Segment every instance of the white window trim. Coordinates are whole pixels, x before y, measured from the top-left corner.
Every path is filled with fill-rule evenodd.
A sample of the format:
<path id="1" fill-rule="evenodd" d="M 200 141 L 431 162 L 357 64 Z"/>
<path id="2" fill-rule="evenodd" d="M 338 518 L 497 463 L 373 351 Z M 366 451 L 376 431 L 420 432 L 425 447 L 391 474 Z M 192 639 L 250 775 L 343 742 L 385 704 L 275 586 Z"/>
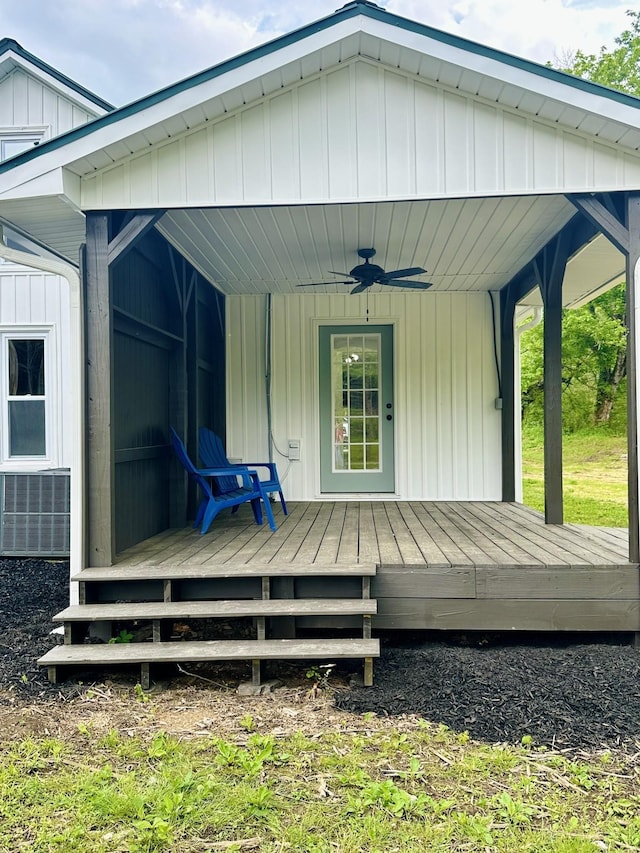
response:
<path id="1" fill-rule="evenodd" d="M 2 145 L 5 141 L 28 140 L 32 140 L 34 144 L 43 142 L 48 138 L 49 132 L 49 126 L 45 125 L 39 125 L 37 126 L 8 126 L 4 127 L 0 126 L 0 160 L 9 159 L 2 156 Z"/>
<path id="2" fill-rule="evenodd" d="M 42 324 L 37 326 L 30 325 L 0 326 L 0 385 L 1 401 L 0 424 L 0 470 L 9 471 L 32 471 L 60 467 L 59 383 L 58 370 L 58 351 L 56 330 L 53 325 Z M 42 456 L 9 456 L 9 373 L 7 360 L 8 340 L 44 340 L 45 394 L 45 438 L 46 454 Z"/>

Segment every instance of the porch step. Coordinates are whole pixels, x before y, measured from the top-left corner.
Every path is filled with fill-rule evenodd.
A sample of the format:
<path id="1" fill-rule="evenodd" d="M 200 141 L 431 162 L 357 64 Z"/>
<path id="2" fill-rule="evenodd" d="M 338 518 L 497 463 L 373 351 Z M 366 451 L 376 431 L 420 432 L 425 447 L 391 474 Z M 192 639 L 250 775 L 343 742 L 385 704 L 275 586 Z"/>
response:
<path id="1" fill-rule="evenodd" d="M 371 618 L 377 611 L 377 603 L 370 595 L 372 577 L 376 575 L 376 564 L 267 564 L 226 563 L 205 565 L 184 563 L 177 564 L 99 567 L 86 568 L 71 577 L 79 584 L 79 604 L 64 609 L 53 618 L 64 624 L 64 645 L 56 647 L 41 658 L 38 664 L 48 667 L 49 680 L 56 682 L 60 667 L 140 663 L 143 687 L 149 687 L 151 664 L 186 661 L 252 660 L 252 680 L 259 685 L 261 660 L 288 659 L 364 658 L 364 684 L 373 684 L 373 658 L 379 656 L 379 641 L 371 639 Z M 238 639 L 171 641 L 175 621 L 226 619 Z M 106 640 L 113 636 L 113 623 L 151 623 L 151 641 L 86 643 L 89 625 L 93 635 Z M 326 630 L 329 623 L 342 631 L 357 628 L 360 639 L 296 639 L 298 630 Z M 255 639 L 244 638 L 245 626 L 236 626 L 231 619 L 252 618 Z M 330 580 L 334 598 L 320 598 Z"/>
<path id="2" fill-rule="evenodd" d="M 168 566 L 131 566 L 93 567 L 84 569 L 72 576 L 70 580 L 82 583 L 93 582 L 163 580 L 206 579 L 248 577 L 314 577 L 374 576 L 376 572 L 376 563 L 371 563 L 338 565 L 309 563 L 310 564 L 241 564 L 225 563 L 218 565 L 193 565 L 187 564 Z"/>
<path id="3" fill-rule="evenodd" d="M 148 689 L 150 681 L 149 665 L 153 663 L 189 663 L 219 661 L 252 660 L 254 667 L 254 682 L 259 682 L 259 672 L 256 679 L 256 664 L 263 660 L 304 660 L 365 659 L 365 684 L 372 679 L 366 675 L 372 669 L 372 659 L 380 654 L 379 639 L 346 639 L 300 640 L 276 639 L 272 640 L 226 640 L 96 644 L 63 645 L 55 647 L 38 660 L 39 665 L 48 667 L 50 680 L 55 683 L 58 677 L 57 668 L 61 666 L 94 666 L 108 667 L 112 665 L 142 664 L 141 683 L 144 689 Z"/>
<path id="4" fill-rule="evenodd" d="M 191 619 L 322 615 L 374 615 L 377 611 L 377 602 L 372 599 L 249 599 L 245 600 L 157 602 L 92 604 L 71 606 L 55 615 L 52 621 L 63 622 L 85 622 L 172 619 Z"/>

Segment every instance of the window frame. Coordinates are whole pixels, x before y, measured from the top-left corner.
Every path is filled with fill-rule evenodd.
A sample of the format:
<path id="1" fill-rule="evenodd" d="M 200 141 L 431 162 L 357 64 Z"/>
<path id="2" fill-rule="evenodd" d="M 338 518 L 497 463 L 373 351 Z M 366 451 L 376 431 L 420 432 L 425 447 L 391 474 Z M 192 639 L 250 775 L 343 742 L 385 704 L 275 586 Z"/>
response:
<path id="1" fill-rule="evenodd" d="M 0 163 L 24 152 L 22 151 L 9 155 L 4 155 L 4 143 L 9 142 L 24 141 L 25 143 L 30 142 L 35 146 L 46 139 L 48 127 L 44 126 L 0 127 Z M 23 150 L 29 150 L 28 146 Z"/>
<path id="2" fill-rule="evenodd" d="M 59 453 L 59 428 L 56 420 L 58 391 L 55 330 L 53 325 L 36 325 L 0 326 L 0 390 L 2 402 L 0 416 L 0 467 L 4 470 L 31 470 L 58 467 Z M 45 454 L 41 456 L 11 456 L 9 452 L 9 401 L 28 399 L 23 396 L 11 395 L 9 385 L 9 344 L 10 340 L 42 340 L 44 344 L 45 393 L 31 399 L 44 400 L 45 418 Z"/>

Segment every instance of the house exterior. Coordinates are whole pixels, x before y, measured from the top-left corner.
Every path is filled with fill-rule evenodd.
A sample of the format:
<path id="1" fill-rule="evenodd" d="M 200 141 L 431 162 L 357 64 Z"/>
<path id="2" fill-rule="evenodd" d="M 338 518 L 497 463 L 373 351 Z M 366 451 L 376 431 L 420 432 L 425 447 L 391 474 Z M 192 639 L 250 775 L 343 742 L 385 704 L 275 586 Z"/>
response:
<path id="1" fill-rule="evenodd" d="M 277 534 L 257 534 L 243 565 L 271 560 L 316 567 L 336 529 L 316 505 L 339 506 L 340 526 L 331 562 L 341 563 L 341 545 L 358 546 L 357 563 L 378 535 L 373 564 L 393 570 L 373 586 L 393 600 L 395 584 L 404 590 L 378 622 L 385 627 L 432 627 L 640 629 L 635 312 L 640 246 L 640 100 L 392 15 L 369 1 L 354 0 L 328 17 L 54 138 L 0 166 L 0 218 L 57 257 L 37 263 L 70 283 L 72 409 L 71 573 L 118 569 L 120 579 L 142 559 L 195 565 L 196 557 L 218 571 L 233 552 L 233 526 L 204 558 L 206 544 L 162 539 L 194 517 L 198 500 L 169 451 L 169 427 L 175 427 L 195 459 L 199 426 L 210 426 L 225 439 L 228 457 L 241 461 L 272 458 L 278 463 L 288 502 L 304 505 L 295 523 L 281 517 Z M 584 302 L 623 279 L 628 281 L 630 349 L 628 553 L 608 561 L 606 548 L 552 543 L 529 560 L 525 540 L 552 534 L 515 531 L 513 540 L 494 538 L 456 558 L 457 538 L 486 527 L 502 506 L 517 515 L 516 309 L 545 306 L 545 486 L 547 527 L 562 526 L 561 310 Z M 400 280 L 358 288 L 352 270 L 368 258 Z M 432 502 L 441 520 L 437 539 L 423 518 Z M 150 550 L 126 566 L 121 556 L 147 542 Z M 365 503 L 367 516 L 352 525 L 352 508 Z M 403 514 L 407 508 L 420 523 L 420 539 Z M 25 257 L 5 244 L 0 255 L 14 261 Z M 459 518 L 455 530 L 441 512 L 444 505 Z M 407 616 L 420 587 L 423 603 Z M 579 599 L 583 621 L 573 617 Z"/>
<path id="2" fill-rule="evenodd" d="M 66 278 L 41 268 L 37 269 L 6 259 L 0 266 L 0 366 L 2 406 L 0 416 L 0 554 L 64 555 L 69 553 L 69 473 L 72 457 L 69 405 L 72 394 L 70 369 L 69 287 Z M 16 41 L 6 38 L 0 40 L 0 162 L 107 113 L 112 107 L 23 49 Z M 6 246 L 34 252 L 29 240 L 3 220 L 2 227 Z M 57 256 L 41 247 L 35 250 L 51 261 Z"/>

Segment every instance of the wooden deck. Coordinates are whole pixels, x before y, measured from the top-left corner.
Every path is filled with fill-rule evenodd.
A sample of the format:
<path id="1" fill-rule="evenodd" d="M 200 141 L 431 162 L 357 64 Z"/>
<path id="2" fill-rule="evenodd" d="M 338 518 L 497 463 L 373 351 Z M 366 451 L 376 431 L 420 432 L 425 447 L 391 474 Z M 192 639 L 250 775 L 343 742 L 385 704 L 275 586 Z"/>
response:
<path id="1" fill-rule="evenodd" d="M 379 502 L 301 502 L 291 504 L 288 518 L 275 505 L 277 532 L 256 525 L 246 507 L 217 519 L 204 537 L 190 528 L 166 531 L 120 554 L 116 566 L 135 575 L 135 567 L 215 567 L 232 580 L 239 567 L 268 565 L 270 574 L 297 574 L 296 584 L 304 584 L 308 573 L 307 597 L 334 597 L 341 594 L 331 577 L 331 567 L 374 563 L 379 567 L 370 594 L 379 601 L 374 629 L 640 631 L 640 585 L 638 565 L 629 563 L 627 530 L 584 527 L 579 525 L 547 526 L 540 514 L 516 503 L 478 502 Z"/>

